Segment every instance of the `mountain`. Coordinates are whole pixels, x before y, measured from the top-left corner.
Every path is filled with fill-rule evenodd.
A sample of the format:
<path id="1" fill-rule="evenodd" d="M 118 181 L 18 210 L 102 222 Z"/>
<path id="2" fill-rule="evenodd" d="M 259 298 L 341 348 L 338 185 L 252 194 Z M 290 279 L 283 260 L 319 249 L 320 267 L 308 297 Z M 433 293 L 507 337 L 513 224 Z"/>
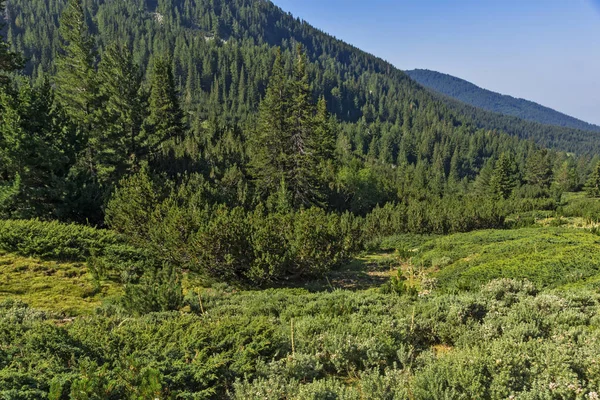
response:
<path id="1" fill-rule="evenodd" d="M 311 63 L 308 67 L 314 99 L 324 95 L 330 111 L 343 121 L 353 123 L 362 120 L 368 123 L 378 120 L 392 124 L 402 123 L 408 108 L 414 112 L 432 109 L 442 118 L 448 118 L 451 125 L 471 124 L 476 128 L 504 132 L 523 139 L 532 139 L 541 146 L 581 154 L 600 154 L 600 134 L 589 134 L 577 129 L 521 123 L 508 117 L 484 114 L 469 110 L 463 115 L 458 105 L 448 105 L 446 99 L 437 98 L 424 90 L 404 73 L 385 61 L 335 38 L 282 10 L 269 1 L 231 0 L 112 1 L 89 0 L 84 2 L 87 21 L 101 56 L 104 48 L 115 41 L 132 47 L 135 62 L 143 67 L 150 65 L 157 54 L 168 53 L 172 58 L 179 92 L 182 96 L 184 109 L 191 119 L 200 121 L 214 115 L 223 120 L 236 122 L 243 121 L 256 110 L 265 90 L 274 57 L 273 46 L 281 46 L 289 72 L 296 43 L 303 44 Z M 32 76 L 40 76 L 44 72 L 53 74 L 55 70 L 54 56 L 59 52 L 60 40 L 57 27 L 65 0 L 8 0 L 7 5 L 8 26 L 6 36 L 13 50 L 23 52 L 28 60 L 25 72 Z M 371 140 L 363 136 L 355 146 L 367 148 Z"/>
<path id="2" fill-rule="evenodd" d="M 498 93 L 481 88 L 467 81 L 444 73 L 423 69 L 417 69 L 409 71 L 405 71 L 413 80 L 430 89 L 470 105 L 489 111 L 547 125 L 551 125 L 587 131 L 600 132 L 600 126 L 588 123 L 533 102 Z"/>

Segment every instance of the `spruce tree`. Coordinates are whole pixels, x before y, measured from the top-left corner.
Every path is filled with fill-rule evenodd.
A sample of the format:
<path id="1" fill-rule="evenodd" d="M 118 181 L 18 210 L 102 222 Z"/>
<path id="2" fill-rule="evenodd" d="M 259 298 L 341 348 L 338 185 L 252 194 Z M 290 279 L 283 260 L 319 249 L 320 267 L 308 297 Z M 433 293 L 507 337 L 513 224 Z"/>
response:
<path id="1" fill-rule="evenodd" d="M 549 188 L 552 181 L 553 173 L 552 166 L 550 160 L 550 155 L 546 149 L 534 151 L 527 157 L 525 177 L 528 183 L 545 189 Z"/>
<path id="2" fill-rule="evenodd" d="M 185 127 L 183 113 L 180 106 L 170 59 L 166 57 L 159 57 L 154 62 L 151 76 L 148 115 L 144 123 L 145 146 L 144 153 L 148 153 L 151 155 L 156 155 L 166 141 L 170 140 L 181 139 L 185 132 Z"/>
<path id="3" fill-rule="evenodd" d="M 586 193 L 591 197 L 600 197 L 600 162 L 598 162 L 594 168 L 593 171 L 588 180 L 585 187 Z"/>
<path id="4" fill-rule="evenodd" d="M 59 214 L 64 189 L 65 179 L 74 160 L 73 147 L 75 140 L 54 104 L 53 92 L 48 80 L 40 87 L 32 87 L 28 84 L 22 84 L 18 93 L 12 96 L 0 92 L 0 107 L 2 114 L 0 121 L 0 196 L 4 199 L 0 203 L 0 212 L 5 216 L 19 218 L 52 218 Z M 10 196 L 2 195 L 9 192 Z"/>
<path id="5" fill-rule="evenodd" d="M 314 132 L 312 140 L 312 146 L 316 163 L 318 167 L 319 190 L 324 197 L 328 193 L 331 195 L 335 185 L 336 177 L 336 172 L 338 168 L 338 161 L 335 154 L 336 144 L 336 122 L 330 116 L 327 109 L 327 104 L 324 97 L 321 97 L 317 104 L 317 109 L 314 121 Z"/>
<path id="6" fill-rule="evenodd" d="M 458 146 L 454 150 L 450 163 L 450 168 L 448 178 L 448 182 L 450 186 L 454 186 L 459 182 L 460 178 L 461 161 Z"/>
<path id="7" fill-rule="evenodd" d="M 317 169 L 318 165 L 317 152 L 319 145 L 319 140 L 316 136 L 314 106 L 312 102 L 308 75 L 306 67 L 307 61 L 306 56 L 302 49 L 301 45 L 297 45 L 296 60 L 294 68 L 294 75 L 290 85 L 290 107 L 287 125 L 290 130 L 290 143 L 288 148 L 287 183 L 292 195 L 292 202 L 295 207 L 319 204 L 321 196 L 318 190 L 317 178 Z"/>
<path id="8" fill-rule="evenodd" d="M 82 126 L 89 131 L 95 119 L 94 112 L 98 103 L 98 86 L 94 67 L 96 60 L 96 55 L 93 38 L 90 34 L 85 15 L 82 0 L 69 0 L 61 16 L 59 30 L 61 41 L 61 47 L 57 57 L 57 73 L 55 79 L 57 88 L 58 100 L 68 114 L 77 125 Z"/>
<path id="9" fill-rule="evenodd" d="M 329 113 L 327 109 L 327 103 L 324 97 L 321 96 L 317 104 L 317 108 L 314 123 L 313 147 L 315 156 L 320 161 L 324 161 L 333 159 L 335 150 L 336 142 L 335 128 L 333 123 L 331 121 Z"/>
<path id="10" fill-rule="evenodd" d="M 562 192 L 567 192 L 576 190 L 579 184 L 579 178 L 577 173 L 576 166 L 572 158 L 570 157 L 559 165 L 554 175 L 554 179 L 553 186 L 557 189 Z"/>
<path id="11" fill-rule="evenodd" d="M 103 101 L 103 122 L 106 138 L 115 145 L 112 151 L 112 161 L 116 168 L 119 176 L 126 172 L 137 168 L 142 157 L 146 150 L 147 144 L 141 128 L 146 113 L 145 96 L 142 90 L 142 75 L 140 70 L 133 60 L 133 56 L 127 47 L 111 43 L 105 51 L 99 66 L 100 91 Z"/>
<path id="12" fill-rule="evenodd" d="M 496 162 L 495 167 L 490 180 L 490 188 L 493 196 L 506 199 L 511 195 L 513 190 L 516 185 L 515 178 L 516 173 L 514 164 L 509 155 L 503 152 Z"/>
<path id="13" fill-rule="evenodd" d="M 97 207 L 101 201 L 99 192 L 103 186 L 110 186 L 110 178 L 114 167 L 111 161 L 113 146 L 100 122 L 101 118 L 100 111 L 101 102 L 98 82 L 95 66 L 97 56 L 94 46 L 94 40 L 89 31 L 82 0 L 69 0 L 61 16 L 59 30 L 61 41 L 61 47 L 56 59 L 57 71 L 55 78 L 57 97 L 58 102 L 72 123 L 77 129 L 80 140 L 81 148 L 74 174 L 80 182 L 76 184 L 77 190 L 85 186 L 86 194 L 76 194 L 78 198 L 86 198 L 85 202 L 92 202 L 86 206 Z"/>
<path id="14" fill-rule="evenodd" d="M 288 107 L 289 99 L 283 65 L 281 50 L 278 48 L 266 94 L 260 105 L 258 120 L 255 133 L 250 140 L 250 170 L 254 179 L 257 195 L 261 198 L 266 199 L 268 195 L 277 192 L 284 180 L 287 188 L 286 176 L 285 172 L 288 164 L 288 157 L 290 137 L 288 127 Z"/>

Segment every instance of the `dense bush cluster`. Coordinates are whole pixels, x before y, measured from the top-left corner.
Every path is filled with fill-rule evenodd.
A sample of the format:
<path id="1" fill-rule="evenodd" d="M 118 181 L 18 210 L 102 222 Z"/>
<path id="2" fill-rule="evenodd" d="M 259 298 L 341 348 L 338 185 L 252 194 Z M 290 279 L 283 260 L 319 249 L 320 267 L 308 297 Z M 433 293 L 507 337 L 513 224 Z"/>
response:
<path id="1" fill-rule="evenodd" d="M 146 174 L 138 174 L 124 183 L 107 208 L 107 219 L 111 227 L 122 234 L 131 244 L 148 250 L 156 260 L 169 263 L 181 269 L 188 269 L 216 280 L 259 286 L 279 281 L 297 279 L 321 275 L 346 262 L 362 248 L 361 220 L 348 213 L 343 214 L 329 213 L 317 207 L 297 210 L 290 209 L 284 200 L 273 210 L 261 205 L 250 212 L 242 208 L 207 204 L 203 199 L 188 195 L 186 190 L 173 191 L 162 199 L 157 197 L 151 181 Z"/>
<path id="2" fill-rule="evenodd" d="M 382 207 L 377 207 L 365 217 L 364 226 L 364 231 L 367 238 L 385 237 L 402 233 L 429 234 L 445 234 L 453 232 L 465 232 L 480 229 L 504 228 L 505 219 L 509 208 L 504 203 L 473 197 L 465 197 L 463 198 L 433 199 L 429 201 L 411 201 L 406 204 L 387 204 Z"/>
<path id="3" fill-rule="evenodd" d="M 599 325 L 600 297 L 592 291 L 554 293 L 539 292 L 531 283 L 511 280 L 496 280 L 473 293 L 456 295 L 431 295 L 414 300 L 394 294 L 340 291 L 312 294 L 299 290 L 275 290 L 233 293 L 218 287 L 187 295 L 186 301 L 196 313 L 153 313 L 139 317 L 120 316 L 111 306 L 93 316 L 58 325 L 47 315 L 15 302 L 4 303 L 0 308 L 0 396 L 15 399 L 43 399 L 92 398 L 115 399 L 162 398 L 308 399 L 325 398 L 348 399 L 440 399 L 444 398 L 535 399 L 541 398 L 590 399 L 600 386 L 597 349 L 600 344 Z"/>
<path id="4" fill-rule="evenodd" d="M 76 224 L 66 224 L 55 221 L 46 222 L 38 220 L 0 220 L 0 248 L 20 255 L 63 260 L 84 261 L 93 255 L 99 255 L 105 252 L 108 248 L 124 243 L 114 231 L 102 230 Z"/>
<path id="5" fill-rule="evenodd" d="M 579 198 L 573 199 L 564 206 L 559 209 L 559 214 L 565 217 L 579 217 L 584 219 L 584 221 L 590 224 L 597 224 L 600 220 L 600 202 L 598 199 L 581 197 Z"/>

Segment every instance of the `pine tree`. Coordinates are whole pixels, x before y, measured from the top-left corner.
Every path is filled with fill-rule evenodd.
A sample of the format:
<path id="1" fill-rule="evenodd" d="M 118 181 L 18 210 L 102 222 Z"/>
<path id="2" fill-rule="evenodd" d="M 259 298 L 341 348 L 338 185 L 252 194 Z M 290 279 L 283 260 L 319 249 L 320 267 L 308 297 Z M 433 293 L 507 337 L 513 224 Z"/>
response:
<path id="1" fill-rule="evenodd" d="M 315 133 L 314 133 L 312 146 L 314 150 L 315 157 L 320 161 L 324 161 L 333 159 L 335 150 L 336 143 L 335 128 L 331 121 L 329 113 L 327 109 L 327 104 L 325 98 L 321 96 L 317 104 L 317 109 L 314 124 Z"/>
<path id="2" fill-rule="evenodd" d="M 511 194 L 516 184 L 515 179 L 515 175 L 516 173 L 514 164 L 509 155 L 503 152 L 496 162 L 495 167 L 490 182 L 490 187 L 492 195 L 500 198 L 507 199 Z"/>
<path id="3" fill-rule="evenodd" d="M 535 185 L 545 189 L 549 188 L 552 181 L 553 173 L 552 166 L 550 160 L 550 155 L 546 149 L 542 149 L 531 153 L 527 159 L 526 166 L 525 178 L 530 185 Z"/>
<path id="4" fill-rule="evenodd" d="M 319 145 L 315 127 L 314 106 L 311 100 L 311 94 L 308 75 L 306 67 L 307 61 L 306 56 L 302 49 L 301 45 L 297 45 L 296 60 L 294 68 L 294 75 L 290 85 L 290 110 L 287 124 L 290 130 L 290 143 L 288 159 L 287 183 L 292 195 L 292 200 L 294 207 L 307 206 L 319 204 L 322 199 L 318 189 L 318 170 L 318 156 L 317 152 Z"/>
<path id="5" fill-rule="evenodd" d="M 94 65 L 96 61 L 96 55 L 93 38 L 90 34 L 83 7 L 82 0 L 69 0 L 60 19 L 60 25 L 61 49 L 57 57 L 57 72 L 55 80 L 59 102 L 67 113 L 77 125 L 86 127 L 88 133 L 95 119 L 94 112 L 98 104 L 98 87 Z"/>
<path id="6" fill-rule="evenodd" d="M 314 134 L 312 140 L 312 146 L 316 163 L 318 168 L 319 189 L 323 197 L 329 192 L 329 196 L 335 187 L 336 171 L 339 167 L 335 152 L 336 148 L 336 121 L 330 117 L 327 108 L 327 104 L 324 97 L 321 97 L 317 104 L 317 109 L 314 121 Z"/>
<path id="7" fill-rule="evenodd" d="M 450 164 L 450 168 L 448 178 L 448 182 L 451 186 L 455 185 L 459 182 L 460 178 L 461 161 L 458 147 L 456 147 L 453 152 Z"/>
<path id="8" fill-rule="evenodd" d="M 183 113 L 179 103 L 177 92 L 170 59 L 166 57 L 159 57 L 154 62 L 151 77 L 148 115 L 144 123 L 145 147 L 145 152 L 154 155 L 162 148 L 164 143 L 170 140 L 181 139 L 185 132 L 185 127 Z"/>
<path id="9" fill-rule="evenodd" d="M 578 180 L 579 180 L 575 164 L 572 158 L 569 157 L 568 159 L 562 162 L 556 171 L 554 175 L 554 180 L 553 184 L 559 191 L 563 192 L 567 192 L 576 190 L 579 184 Z"/>
<path id="10" fill-rule="evenodd" d="M 27 84 L 22 84 L 18 93 L 14 96 L 10 96 L 5 93 L 0 93 L 0 107 L 3 111 L 0 121 L 0 158 L 2 166 L 0 170 L 0 186 L 10 189 L 12 203 L 5 195 L 0 208 L 5 216 L 20 218 L 55 218 L 59 212 L 63 195 L 65 180 L 74 159 L 73 147 L 75 140 L 54 104 L 53 90 L 47 80 L 42 87 L 34 88 Z"/>
<path id="11" fill-rule="evenodd" d="M 99 121 L 100 101 L 97 78 L 95 69 L 96 55 L 93 38 L 90 34 L 83 7 L 82 0 L 69 0 L 61 16 L 59 30 L 61 41 L 61 49 L 57 56 L 57 71 L 55 79 L 58 102 L 78 131 L 82 147 L 75 173 L 80 179 L 90 181 L 92 185 L 85 185 L 89 192 L 85 195 L 91 202 L 97 202 L 100 194 L 96 193 L 110 174 L 110 143 L 105 137 L 105 133 Z"/>

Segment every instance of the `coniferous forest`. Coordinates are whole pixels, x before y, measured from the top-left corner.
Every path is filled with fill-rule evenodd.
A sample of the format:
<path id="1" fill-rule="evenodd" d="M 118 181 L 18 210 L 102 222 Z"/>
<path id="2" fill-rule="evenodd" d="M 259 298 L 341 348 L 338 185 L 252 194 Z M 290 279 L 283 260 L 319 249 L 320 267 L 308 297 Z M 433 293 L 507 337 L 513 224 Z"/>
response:
<path id="1" fill-rule="evenodd" d="M 600 390 L 598 369 L 600 253 L 600 138 L 597 133 L 540 124 L 491 113 L 430 93 L 392 65 L 332 37 L 264 0 L 0 0 L 0 167 L 0 399 L 423 399 L 510 398 L 593 399 Z"/>

